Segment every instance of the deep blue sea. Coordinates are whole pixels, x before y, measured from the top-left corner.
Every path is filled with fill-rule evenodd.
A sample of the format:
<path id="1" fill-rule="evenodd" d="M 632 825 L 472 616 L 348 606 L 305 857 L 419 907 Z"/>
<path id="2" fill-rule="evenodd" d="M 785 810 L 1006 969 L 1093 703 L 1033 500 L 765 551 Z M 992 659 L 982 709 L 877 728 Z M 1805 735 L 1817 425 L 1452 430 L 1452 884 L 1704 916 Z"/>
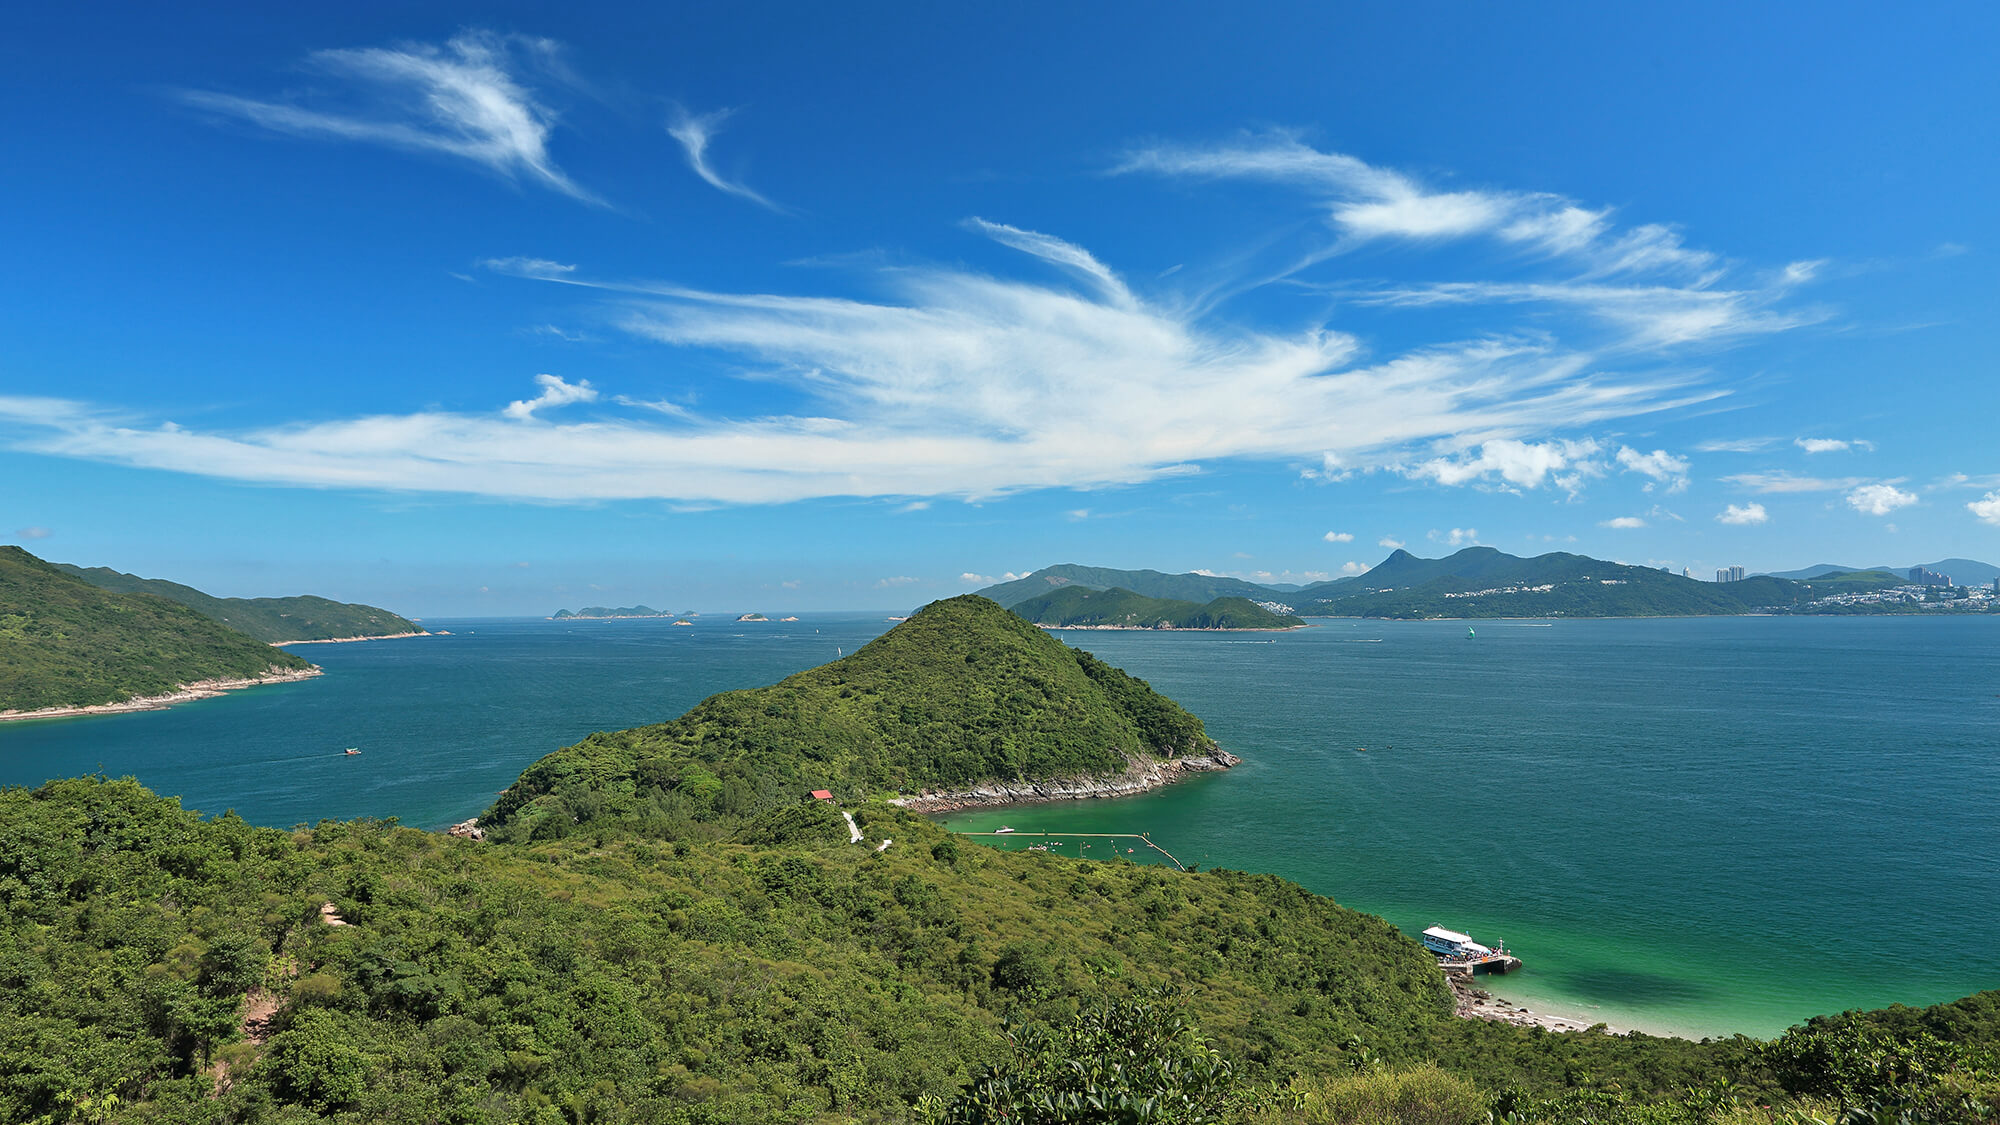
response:
<path id="1" fill-rule="evenodd" d="M 1528 965 L 1493 988 L 1537 1009 L 1681 1035 L 1772 1034 L 1810 1014 L 1856 1006 L 1932 1003 L 2000 985 L 1990 948 L 2000 927 L 2000 621 L 1926 618 L 1742 618 L 1476 623 L 1327 622 L 1286 634 L 1074 632 L 1060 635 L 1147 679 L 1196 713 L 1244 765 L 1141 797 L 978 812 L 949 818 L 953 827 L 1147 832 L 1187 863 L 1274 872 L 1415 932 L 1434 922 L 1507 943 Z M 795 623 L 669 622 L 429 621 L 453 636 L 295 648 L 328 674 L 152 713 L 0 725 L 0 784 L 88 773 L 129 774 L 191 807 L 282 827 L 327 817 L 390 816 L 431 828 L 478 814 L 533 758 L 591 733 L 670 718 L 714 691 L 763 684 L 851 651 L 890 626 L 882 615 L 815 615 Z"/>

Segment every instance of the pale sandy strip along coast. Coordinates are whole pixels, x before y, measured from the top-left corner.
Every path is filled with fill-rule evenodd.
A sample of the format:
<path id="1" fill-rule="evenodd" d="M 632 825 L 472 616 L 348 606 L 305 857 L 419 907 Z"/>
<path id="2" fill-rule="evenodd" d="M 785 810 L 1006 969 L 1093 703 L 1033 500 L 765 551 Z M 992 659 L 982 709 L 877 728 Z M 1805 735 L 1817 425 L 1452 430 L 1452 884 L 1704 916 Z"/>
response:
<path id="1" fill-rule="evenodd" d="M 309 669 L 276 671 L 260 677 L 211 679 L 183 684 L 170 693 L 136 697 L 120 702 L 77 707 L 63 707 L 24 711 L 10 710 L 0 711 L 0 721 L 59 718 L 165 709 L 173 705 L 221 695 L 228 691 L 269 684 L 298 681 L 322 675 L 322 669 L 315 667 Z"/>
<path id="2" fill-rule="evenodd" d="M 1447 979 L 1456 1000 L 1456 1013 L 1460 1018 L 1482 1019 L 1524 1027 L 1540 1027 L 1559 1032 L 1581 1032 L 1598 1025 L 1588 1024 L 1581 1020 L 1535 1013 L 1525 1007 L 1513 1004 L 1476 987 L 1460 975 L 1447 973 Z M 1608 1034 L 1625 1034 L 1621 1029 L 1604 1026 Z"/>
<path id="3" fill-rule="evenodd" d="M 992 781 L 966 790 L 933 792 L 893 799 L 889 802 L 921 813 L 941 813 L 973 807 L 1123 796 L 1139 793 L 1176 781 L 1190 774 L 1226 769 L 1238 764 L 1242 759 L 1218 748 L 1208 755 L 1159 760 L 1131 759 L 1127 771 L 1110 777 L 1084 777 L 1030 781 Z"/>
<path id="4" fill-rule="evenodd" d="M 358 636 L 309 640 L 293 640 L 270 642 L 275 647 L 308 644 L 341 643 L 349 643 L 365 641 L 448 635 L 448 632 L 434 633 L 427 631 L 367 636 Z"/>

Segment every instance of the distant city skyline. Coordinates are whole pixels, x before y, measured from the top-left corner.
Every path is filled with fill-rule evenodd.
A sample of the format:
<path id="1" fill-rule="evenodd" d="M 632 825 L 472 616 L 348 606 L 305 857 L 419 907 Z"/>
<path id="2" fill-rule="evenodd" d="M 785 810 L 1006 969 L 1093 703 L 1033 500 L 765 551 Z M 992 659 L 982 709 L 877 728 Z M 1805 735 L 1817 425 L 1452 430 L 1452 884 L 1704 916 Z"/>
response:
<path id="1" fill-rule="evenodd" d="M 422 616 L 542 614 L 586 604 L 762 609 L 903 608 L 1064 561 L 1305 583 L 1364 571 L 1399 546 L 1432 558 L 1477 543 L 1528 556 L 1556 549 L 1696 575 L 2000 558 L 2000 460 L 1991 441 L 1999 98 L 1983 54 L 2000 12 L 1969 8 L 1880 15 L 1879 9 L 1502 12 L 1474 5 L 1419 12 L 1335 11 L 1305 4 L 1226 13 L 1116 5 L 896 13 L 775 5 L 606 13 L 364 5 L 335 11 L 133 10 L 114 23 L 60 7 L 17 16 L 6 39 L 12 269 L 0 277 L 0 537 L 50 559 L 173 579 L 225 596 L 316 593 Z"/>

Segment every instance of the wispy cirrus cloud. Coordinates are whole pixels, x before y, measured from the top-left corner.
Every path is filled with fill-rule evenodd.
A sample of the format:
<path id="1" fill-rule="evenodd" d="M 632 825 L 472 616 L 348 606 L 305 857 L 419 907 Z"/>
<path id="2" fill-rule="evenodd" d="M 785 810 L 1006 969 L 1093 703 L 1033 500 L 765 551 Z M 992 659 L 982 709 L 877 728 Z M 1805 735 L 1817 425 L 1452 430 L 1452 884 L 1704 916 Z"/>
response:
<path id="1" fill-rule="evenodd" d="M 658 376 L 626 375 L 622 386 L 542 382 L 534 396 L 480 410 L 388 411 L 336 420 L 200 432 L 76 401 L 0 399 L 0 438 L 15 448 L 220 477 L 306 486 L 444 491 L 562 502 L 649 498 L 682 503 L 772 503 L 819 497 L 976 498 L 1042 488 L 1088 489 L 1155 481 L 1231 460 L 1287 463 L 1330 483 L 1379 469 L 1441 484 L 1572 491 L 1620 469 L 1672 487 L 1685 479 L 1685 458 L 1572 436 L 1598 425 L 1709 401 L 1727 393 L 1705 373 L 1566 342 L 1541 329 L 1464 332 L 1460 323 L 1395 351 L 1366 338 L 1357 326 L 1313 323 L 1267 327 L 1141 289 L 1077 241 L 977 216 L 962 226 L 1083 282 L 1014 279 L 956 267 L 880 263 L 844 295 L 719 292 L 680 282 L 599 278 L 569 261 L 523 256 L 485 258 L 485 270 L 584 293 L 591 321 L 713 364 L 701 377 L 755 383 L 755 394 L 701 394 L 667 364 Z M 1289 156 L 1337 169 L 1359 199 L 1482 216 L 1493 237 L 1530 244 L 1604 274 L 1691 269 L 1707 257 L 1643 252 L 1600 215 L 1536 193 L 1501 193 L 1483 201 L 1439 199 L 1412 179 L 1295 145 Z M 1452 232 L 1479 224 L 1433 216 L 1412 227 Z M 1352 214 L 1349 219 L 1388 240 L 1397 224 Z"/>
<path id="2" fill-rule="evenodd" d="M 1859 439 L 1845 439 L 1801 437 L 1794 440 L 1794 445 L 1809 455 L 1833 452 L 1842 452 L 1854 449 L 1871 451 L 1875 448 L 1872 442 Z"/>
<path id="3" fill-rule="evenodd" d="M 329 49 L 308 55 L 305 68 L 336 83 L 294 98 L 262 99 L 210 91 L 180 91 L 179 98 L 191 106 L 291 135 L 361 142 L 447 155 L 473 162 L 502 177 L 528 180 L 587 203 L 603 205 L 603 200 L 578 184 L 558 166 L 548 148 L 558 117 L 529 84 L 531 76 L 557 78 L 559 46 L 550 40 L 467 30 L 442 44 L 403 43 L 387 47 Z"/>
<path id="4" fill-rule="evenodd" d="M 785 213 L 786 209 L 745 184 L 725 177 L 716 170 L 709 159 L 709 146 L 723 122 L 734 113 L 732 108 L 704 114 L 693 114 L 681 109 L 666 130 L 681 146 L 691 169 L 705 182 L 723 192 L 743 198 L 776 212 Z"/>
<path id="5" fill-rule="evenodd" d="M 1800 476 L 1783 471 L 1732 474 L 1722 479 L 1759 493 L 1772 494 L 1835 491 L 1849 489 L 1865 483 L 1865 478 L 1824 478 Z"/>

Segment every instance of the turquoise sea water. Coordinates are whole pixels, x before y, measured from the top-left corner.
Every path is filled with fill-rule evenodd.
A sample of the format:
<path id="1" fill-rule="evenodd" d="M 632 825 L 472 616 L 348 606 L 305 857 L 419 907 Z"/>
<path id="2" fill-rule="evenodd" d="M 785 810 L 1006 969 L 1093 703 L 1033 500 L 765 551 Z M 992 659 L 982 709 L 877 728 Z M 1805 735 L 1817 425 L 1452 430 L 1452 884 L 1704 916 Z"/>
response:
<path id="1" fill-rule="evenodd" d="M 1071 632 L 1064 638 L 1140 675 L 1199 714 L 1243 766 L 1140 797 L 976 812 L 948 818 L 953 828 L 1147 832 L 1187 863 L 1274 872 L 1415 931 L 1435 922 L 1508 944 L 1528 965 L 1493 987 L 1535 1009 L 1682 1035 L 1771 1034 L 1809 1014 L 1856 1006 L 1933 1002 L 2000 985 L 1988 948 L 2000 923 L 2000 628 L 1980 620 L 1757 618 L 1525 623 L 1403 623 L 1339 621 L 1280 635 Z M 519 621 L 440 623 L 455 636 L 298 648 L 329 675 L 156 713 L 0 726 L 0 782 L 28 784 L 94 770 L 131 775 L 193 807 L 275 825 L 374 814 L 433 828 L 477 813 L 534 757 L 588 733 L 668 718 L 715 690 L 766 683 L 853 649 L 888 626 L 880 616 L 817 617 L 791 624 Z"/>

